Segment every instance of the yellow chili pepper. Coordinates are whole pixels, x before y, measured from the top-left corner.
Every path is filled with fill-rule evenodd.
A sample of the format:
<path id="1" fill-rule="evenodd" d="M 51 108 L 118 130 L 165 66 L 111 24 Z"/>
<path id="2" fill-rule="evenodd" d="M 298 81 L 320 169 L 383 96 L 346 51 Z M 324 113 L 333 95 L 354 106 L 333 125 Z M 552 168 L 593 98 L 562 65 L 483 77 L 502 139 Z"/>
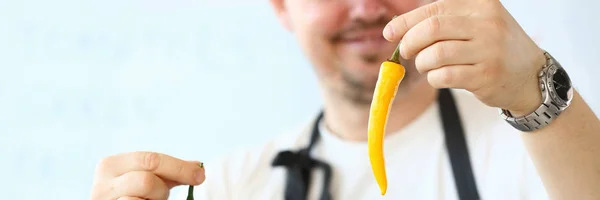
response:
<path id="1" fill-rule="evenodd" d="M 385 195 L 387 188 L 387 181 L 385 165 L 385 161 L 383 153 L 383 143 L 389 111 L 396 95 L 399 84 L 403 80 L 405 73 L 405 68 L 399 63 L 399 47 L 397 47 L 391 58 L 381 64 L 379 75 L 376 85 L 370 109 L 370 113 L 368 125 L 368 150 L 372 169 L 376 180 L 380 188 L 382 196 Z"/>

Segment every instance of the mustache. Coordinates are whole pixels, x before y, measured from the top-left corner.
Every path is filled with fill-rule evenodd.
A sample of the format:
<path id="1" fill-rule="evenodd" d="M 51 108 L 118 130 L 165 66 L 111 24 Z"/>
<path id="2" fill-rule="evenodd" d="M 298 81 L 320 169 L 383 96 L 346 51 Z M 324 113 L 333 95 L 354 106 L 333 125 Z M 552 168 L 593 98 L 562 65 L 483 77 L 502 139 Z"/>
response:
<path id="1" fill-rule="evenodd" d="M 331 38 L 334 41 L 338 41 L 346 34 L 374 28 L 379 28 L 383 29 L 392 19 L 394 17 L 381 17 L 376 20 L 368 21 L 367 21 L 360 19 L 353 20 L 352 23 L 343 28 L 339 31 L 333 34 Z"/>

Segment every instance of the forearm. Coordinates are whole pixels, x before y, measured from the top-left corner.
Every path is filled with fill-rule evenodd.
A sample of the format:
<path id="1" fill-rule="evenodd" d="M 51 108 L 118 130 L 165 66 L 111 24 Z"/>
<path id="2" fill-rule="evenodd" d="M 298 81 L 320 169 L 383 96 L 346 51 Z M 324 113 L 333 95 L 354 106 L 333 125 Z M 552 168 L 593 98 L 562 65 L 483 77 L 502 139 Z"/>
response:
<path id="1" fill-rule="evenodd" d="M 593 199 L 595 200 L 600 199 L 600 121 L 578 93 L 575 90 L 572 103 L 556 120 L 546 127 L 536 131 L 522 134 L 523 140 L 549 194 L 552 199 L 573 199 L 582 200 Z"/>

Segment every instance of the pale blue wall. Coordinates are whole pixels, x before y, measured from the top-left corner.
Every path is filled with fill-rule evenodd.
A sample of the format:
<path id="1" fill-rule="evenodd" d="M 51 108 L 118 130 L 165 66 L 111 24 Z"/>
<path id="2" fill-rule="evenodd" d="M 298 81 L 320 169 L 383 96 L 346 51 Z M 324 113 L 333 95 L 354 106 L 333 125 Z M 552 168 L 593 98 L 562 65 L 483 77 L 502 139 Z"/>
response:
<path id="1" fill-rule="evenodd" d="M 319 107 L 320 100 L 314 76 L 292 37 L 281 29 L 266 2 L 252 3 L 205 1 L 124 1 L 114 0 L 92 1 L 58 0 L 51 1 L 33 0 L 0 0 L 0 179 L 0 199 L 42 199 L 47 200 L 88 199 L 95 164 L 102 157 L 124 151 L 149 150 L 167 153 L 186 159 L 210 159 L 229 150 L 234 146 L 256 144 L 306 119 Z M 589 1 L 591 5 L 576 7 L 556 1 L 545 1 L 536 12 L 529 10 L 537 1 L 508 1 L 507 5 L 530 32 L 542 35 L 542 44 L 559 57 L 574 76 L 575 82 L 596 111 L 600 111 L 600 94 L 592 86 L 592 74 L 598 74 L 598 51 L 600 27 L 592 18 L 564 17 L 572 13 L 582 16 L 599 9 L 597 1 Z M 555 12 L 546 23 L 536 13 L 548 13 Z M 541 26 L 554 23 L 557 29 Z"/>

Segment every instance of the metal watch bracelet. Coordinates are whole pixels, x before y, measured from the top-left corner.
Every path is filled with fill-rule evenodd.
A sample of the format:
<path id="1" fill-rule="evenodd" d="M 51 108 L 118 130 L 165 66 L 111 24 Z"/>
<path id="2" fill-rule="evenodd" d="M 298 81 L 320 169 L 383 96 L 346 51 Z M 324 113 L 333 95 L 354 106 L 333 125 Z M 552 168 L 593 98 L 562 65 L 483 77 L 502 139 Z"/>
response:
<path id="1" fill-rule="evenodd" d="M 572 97 L 572 89 L 570 89 L 570 95 L 568 101 L 561 100 L 553 87 L 553 84 L 547 84 L 553 82 L 553 74 L 555 74 L 558 69 L 562 70 L 562 66 L 547 52 L 543 51 L 546 58 L 546 63 L 542 68 L 538 75 L 540 89 L 542 94 L 542 99 L 543 101 L 540 106 L 533 112 L 527 115 L 519 117 L 513 117 L 509 110 L 500 109 L 500 114 L 502 118 L 515 128 L 521 131 L 528 132 L 540 129 L 548 125 L 558 117 L 570 104 Z"/>

